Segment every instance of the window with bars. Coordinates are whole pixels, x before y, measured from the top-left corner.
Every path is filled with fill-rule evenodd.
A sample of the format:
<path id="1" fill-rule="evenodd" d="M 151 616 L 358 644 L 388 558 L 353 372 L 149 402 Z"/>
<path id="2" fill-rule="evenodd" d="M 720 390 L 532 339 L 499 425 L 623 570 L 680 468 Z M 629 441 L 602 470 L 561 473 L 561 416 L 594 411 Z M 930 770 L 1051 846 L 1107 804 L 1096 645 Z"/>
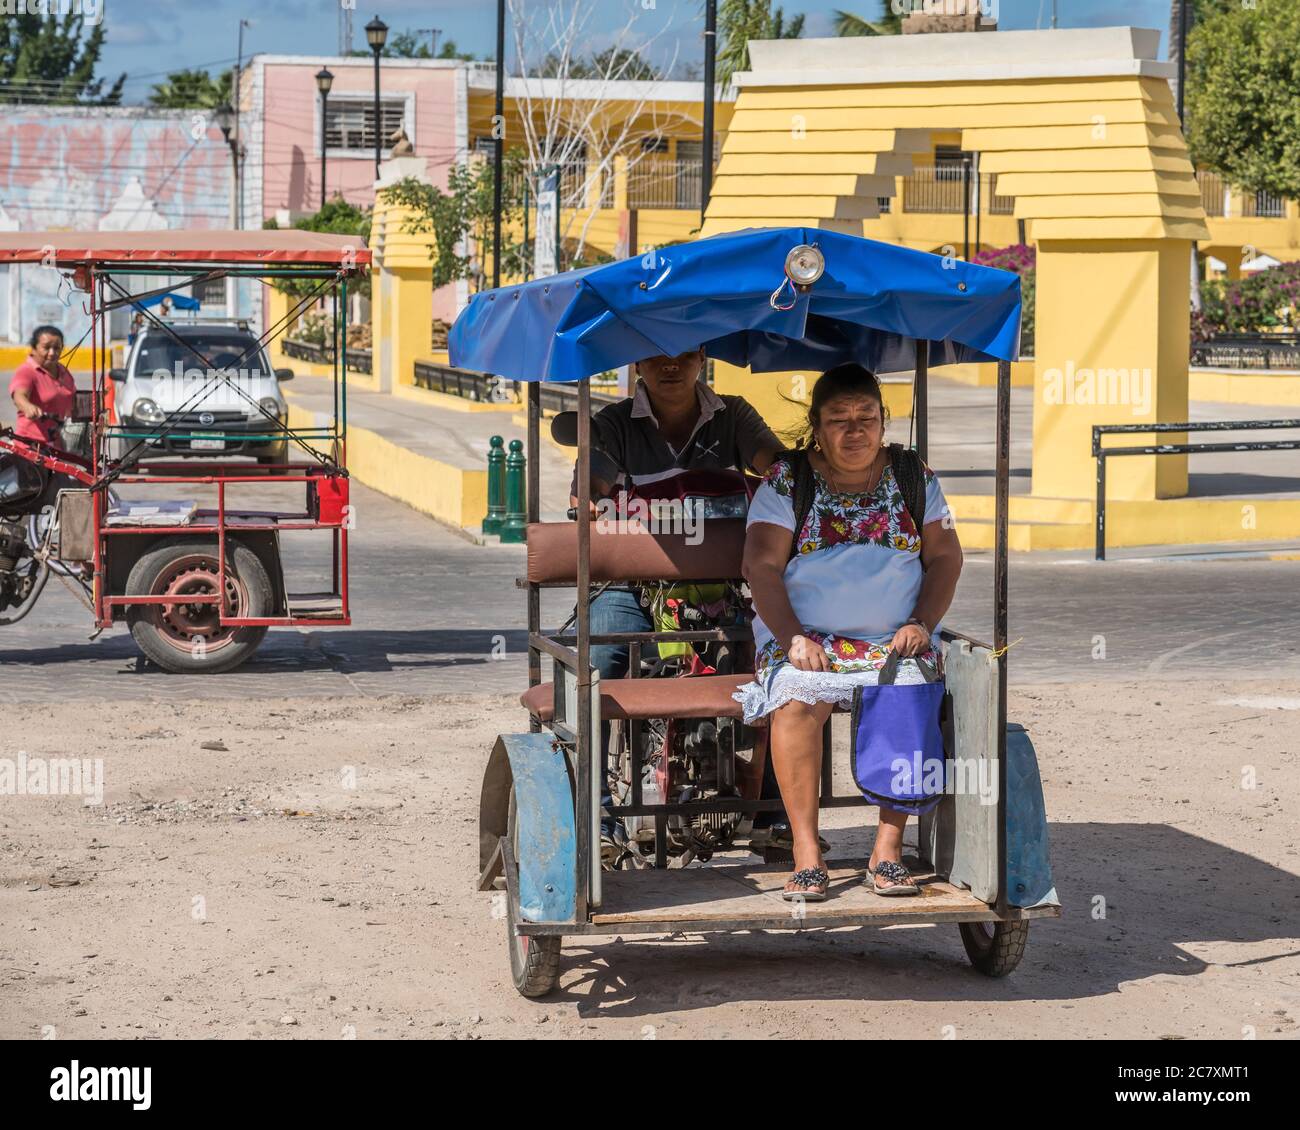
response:
<path id="1" fill-rule="evenodd" d="M 326 142 L 328 150 L 356 150 L 373 152 L 375 144 L 373 100 L 349 100 L 329 100 L 326 113 Z M 384 149 L 388 148 L 391 135 L 405 124 L 406 99 L 381 99 L 381 142 Z"/>

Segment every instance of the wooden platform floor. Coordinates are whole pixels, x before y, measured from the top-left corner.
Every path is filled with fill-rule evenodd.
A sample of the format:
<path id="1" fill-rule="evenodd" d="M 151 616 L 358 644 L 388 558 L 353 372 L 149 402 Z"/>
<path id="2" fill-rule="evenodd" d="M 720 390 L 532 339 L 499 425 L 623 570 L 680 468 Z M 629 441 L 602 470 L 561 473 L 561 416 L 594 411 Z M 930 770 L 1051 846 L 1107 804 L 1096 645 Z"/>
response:
<path id="1" fill-rule="evenodd" d="M 593 914 L 587 933 L 644 932 L 697 928 L 703 930 L 794 928 L 956 921 L 995 921 L 995 912 L 969 892 L 941 880 L 913 857 L 904 859 L 921 889 L 921 895 L 883 898 L 862 884 L 867 859 L 827 861 L 831 880 L 825 902 L 790 903 L 782 899 L 781 892 L 790 873 L 790 865 L 735 862 L 673 870 L 618 871 L 604 873 L 602 907 Z M 1017 917 L 1056 916 L 1058 908 L 1048 907 L 1012 912 Z"/>

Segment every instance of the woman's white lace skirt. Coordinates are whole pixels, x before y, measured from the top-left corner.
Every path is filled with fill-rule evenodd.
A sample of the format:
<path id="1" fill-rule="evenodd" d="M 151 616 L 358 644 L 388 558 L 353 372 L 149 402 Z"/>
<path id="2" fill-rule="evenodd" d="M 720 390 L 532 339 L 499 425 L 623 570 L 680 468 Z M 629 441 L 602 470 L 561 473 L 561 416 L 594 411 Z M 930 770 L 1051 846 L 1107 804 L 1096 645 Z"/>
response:
<path id="1" fill-rule="evenodd" d="M 857 686 L 877 686 L 879 673 L 876 669 L 847 672 L 804 671 L 782 662 L 770 678 L 744 684 L 731 696 L 742 705 L 745 724 L 753 724 L 787 703 L 796 700 L 809 704 L 827 701 L 847 709 L 851 704 Z M 895 681 L 896 686 L 925 682 L 916 664 L 904 661 L 899 667 Z"/>

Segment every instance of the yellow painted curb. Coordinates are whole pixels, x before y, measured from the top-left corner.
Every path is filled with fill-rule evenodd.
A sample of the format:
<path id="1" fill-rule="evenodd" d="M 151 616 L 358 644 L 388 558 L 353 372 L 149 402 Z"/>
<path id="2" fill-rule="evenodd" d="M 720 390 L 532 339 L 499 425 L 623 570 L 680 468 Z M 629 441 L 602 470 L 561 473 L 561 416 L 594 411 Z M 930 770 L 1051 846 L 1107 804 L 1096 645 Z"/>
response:
<path id="1" fill-rule="evenodd" d="M 1106 511 L 1106 542 L 1109 547 L 1164 545 L 1232 544 L 1300 539 L 1300 499 L 1181 499 L 1109 502 Z M 1090 501 L 1015 496 L 1010 500 L 1009 547 L 1017 551 L 1089 549 L 1095 544 L 1094 507 Z M 994 496 L 972 495 L 948 495 L 962 545 L 971 549 L 994 549 Z"/>
<path id="2" fill-rule="evenodd" d="M 371 430 L 353 427 L 347 433 L 347 463 L 350 474 L 361 483 L 447 524 L 462 528 L 479 525 L 487 511 L 487 471 L 459 468 L 403 448 Z M 290 403 L 288 423 L 292 429 L 329 428 L 331 420 L 328 414 L 319 414 Z M 317 440 L 314 445 L 323 449 L 326 443 Z"/>
<path id="3" fill-rule="evenodd" d="M 992 388 L 996 386 L 997 363 L 968 363 L 935 367 L 930 370 L 930 375 L 973 387 L 981 387 Z M 1012 362 L 1011 381 L 1013 387 L 1033 387 L 1034 381 L 1035 363 L 1033 359 Z"/>
<path id="4" fill-rule="evenodd" d="M 506 412 L 518 411 L 518 404 L 511 402 L 500 403 L 472 401 L 464 397 L 410 385 L 399 385 L 392 394 L 400 399 L 426 403 L 431 406 L 463 413 Z"/>
<path id="5" fill-rule="evenodd" d="M 1189 396 L 1191 400 L 1253 405 L 1272 405 L 1300 407 L 1300 373 L 1270 373 L 1217 370 L 1191 370 L 1189 374 Z"/>

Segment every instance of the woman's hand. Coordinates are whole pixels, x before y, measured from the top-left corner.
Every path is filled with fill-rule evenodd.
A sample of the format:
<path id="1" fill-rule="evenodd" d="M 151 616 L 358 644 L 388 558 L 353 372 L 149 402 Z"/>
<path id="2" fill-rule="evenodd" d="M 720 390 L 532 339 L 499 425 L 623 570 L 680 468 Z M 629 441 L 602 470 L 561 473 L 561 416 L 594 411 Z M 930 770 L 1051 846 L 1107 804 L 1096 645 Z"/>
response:
<path id="1" fill-rule="evenodd" d="M 29 402 L 19 405 L 19 409 L 24 416 L 30 420 L 40 420 L 43 414 L 41 409 L 29 401 Z"/>
<path id="2" fill-rule="evenodd" d="M 903 657 L 914 657 L 926 650 L 930 643 L 930 634 L 919 626 L 914 624 L 906 624 L 895 633 L 891 643 L 891 648 L 896 651 Z"/>
<path id="3" fill-rule="evenodd" d="M 831 671 L 830 660 L 823 646 L 802 635 L 794 635 L 786 652 L 789 662 L 797 669 L 807 671 Z"/>

